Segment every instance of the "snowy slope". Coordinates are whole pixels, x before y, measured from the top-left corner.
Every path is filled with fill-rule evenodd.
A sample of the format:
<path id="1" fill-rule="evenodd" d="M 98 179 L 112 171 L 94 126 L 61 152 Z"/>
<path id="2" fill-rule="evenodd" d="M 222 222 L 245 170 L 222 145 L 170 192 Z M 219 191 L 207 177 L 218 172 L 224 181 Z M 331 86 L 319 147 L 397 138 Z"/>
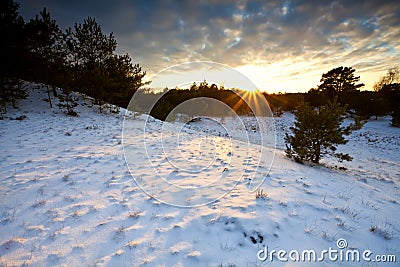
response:
<path id="1" fill-rule="evenodd" d="M 250 193 L 245 180 L 239 181 L 237 186 L 225 196 L 212 203 L 191 208 L 180 208 L 165 204 L 143 192 L 132 176 L 145 181 L 153 177 L 154 171 L 145 164 L 148 154 L 142 150 L 143 136 L 142 120 L 125 119 L 125 127 L 130 127 L 130 151 L 137 162 L 128 172 L 122 142 L 123 114 L 101 114 L 79 95 L 78 117 L 67 117 L 56 107 L 49 110 L 48 103 L 41 100 L 47 96 L 43 89 L 31 89 L 29 98 L 21 102 L 18 110 L 10 110 L 5 119 L 0 121 L 0 140 L 2 151 L 0 159 L 0 266 L 32 265 L 37 266 L 272 266 L 398 266 L 400 259 L 400 179 L 400 129 L 390 127 L 387 118 L 368 122 L 361 131 L 353 133 L 347 146 L 340 149 L 354 156 L 353 162 L 341 164 L 349 169 L 345 171 L 327 167 L 297 164 L 285 158 L 283 150 L 283 137 L 293 121 L 291 113 L 276 119 L 277 149 L 271 172 L 262 185 L 264 196 L 257 199 L 255 193 Z M 267 245 L 270 250 L 311 250 L 338 249 L 336 242 L 343 237 L 349 243 L 346 249 L 371 250 L 373 254 L 396 255 L 398 263 L 351 262 L 331 261 L 327 259 L 323 262 L 281 262 L 277 260 L 261 262 L 256 254 Z M 204 183 L 217 172 L 220 176 L 226 166 L 232 174 L 235 169 L 232 163 L 224 164 L 224 138 L 216 138 L 212 141 L 222 149 L 220 165 L 211 165 L 210 175 L 203 174 Z M 194 178 L 171 169 L 160 159 L 158 166 L 162 174 L 187 185 Z M 153 120 L 148 128 L 150 137 L 157 138 L 158 121 Z M 175 136 L 166 134 L 162 137 L 167 144 L 173 144 Z M 327 158 L 323 163 L 332 167 L 337 163 Z M 12 119 L 25 114 L 27 119 L 21 121 Z M 245 156 L 233 150 L 233 155 L 239 158 Z M 153 194 L 161 194 L 161 188 L 155 188 Z M 188 146 L 186 158 L 193 156 Z M 196 196 L 183 200 L 196 201 Z"/>

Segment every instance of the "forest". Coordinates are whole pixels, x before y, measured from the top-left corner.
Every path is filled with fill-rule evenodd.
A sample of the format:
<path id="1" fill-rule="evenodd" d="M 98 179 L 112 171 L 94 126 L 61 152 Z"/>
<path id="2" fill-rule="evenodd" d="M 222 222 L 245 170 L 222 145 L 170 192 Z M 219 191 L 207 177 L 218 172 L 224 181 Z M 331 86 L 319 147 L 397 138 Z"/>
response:
<path id="1" fill-rule="evenodd" d="M 22 85 L 22 80 L 44 84 L 48 87 L 48 98 L 49 106 L 52 107 L 52 97 L 59 97 L 64 104 L 60 107 L 66 110 L 67 115 L 77 115 L 73 109 L 75 104 L 71 96 L 72 91 L 81 92 L 94 98 L 94 102 L 101 108 L 105 102 L 122 106 L 126 106 L 135 90 L 144 85 L 142 79 L 146 74 L 138 64 L 133 64 L 131 57 L 127 54 L 123 55 L 116 55 L 117 41 L 112 33 L 105 35 L 95 18 L 89 17 L 82 23 L 77 23 L 73 26 L 63 31 L 45 8 L 34 18 L 26 22 L 19 13 L 19 4 L 10 0 L 1 1 L 0 31 L 2 38 L 0 54 L 1 62 L 0 92 L 2 111 L 6 113 L 6 103 L 11 103 L 15 108 L 17 100 L 26 97 L 26 92 Z M 61 88 L 63 94 L 58 96 L 55 88 Z"/>
<path id="2" fill-rule="evenodd" d="M 380 80 L 375 83 L 374 91 L 360 90 L 364 85 L 360 81 L 360 77 L 355 75 L 355 69 L 351 67 L 337 67 L 323 74 L 321 80 L 321 84 L 305 93 L 288 93 L 270 94 L 263 92 L 264 97 L 266 98 L 274 116 L 280 116 L 283 111 L 295 111 L 300 103 L 305 102 L 309 104 L 313 107 L 320 107 L 337 98 L 338 103 L 346 107 L 348 113 L 354 116 L 358 116 L 363 119 L 375 118 L 376 119 L 380 116 L 392 115 L 392 126 L 400 126 L 399 122 L 400 110 L 400 98 L 399 69 L 396 67 L 390 68 L 387 72 Z M 178 88 L 170 89 L 166 88 L 158 94 L 163 94 L 162 100 L 157 103 L 151 113 L 152 116 L 162 120 L 168 115 L 173 108 L 191 98 L 204 97 L 209 97 L 222 101 L 232 108 L 235 107 L 235 112 L 240 115 L 249 115 L 251 111 L 245 102 L 240 103 L 240 97 L 236 92 L 238 89 L 233 88 L 229 89 L 204 81 L 198 84 L 194 83 L 188 88 Z"/>

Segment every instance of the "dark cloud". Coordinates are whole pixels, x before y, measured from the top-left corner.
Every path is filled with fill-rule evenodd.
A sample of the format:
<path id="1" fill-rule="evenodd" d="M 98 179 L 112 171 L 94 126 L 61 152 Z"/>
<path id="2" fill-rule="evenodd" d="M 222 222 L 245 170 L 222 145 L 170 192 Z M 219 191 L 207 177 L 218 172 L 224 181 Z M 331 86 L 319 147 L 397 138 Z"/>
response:
<path id="1" fill-rule="evenodd" d="M 122 53 L 129 52 L 150 73 L 154 73 L 172 64 L 193 60 L 211 60 L 234 66 L 253 64 L 272 64 L 293 58 L 293 62 L 310 62 L 311 68 L 327 68 L 350 63 L 358 67 L 363 71 L 375 69 L 380 71 L 398 62 L 400 58 L 400 3 L 396 1 L 366 1 L 362 0 L 344 1 L 297 0 L 279 1 L 222 1 L 218 0 L 208 1 L 127 1 L 54 1 L 33 1 L 23 0 L 21 4 L 21 13 L 26 19 L 31 18 L 45 6 L 64 29 L 89 16 L 96 17 L 105 32 L 114 32 L 119 44 L 118 51 Z M 300 76 L 298 69 L 289 71 L 287 77 Z"/>

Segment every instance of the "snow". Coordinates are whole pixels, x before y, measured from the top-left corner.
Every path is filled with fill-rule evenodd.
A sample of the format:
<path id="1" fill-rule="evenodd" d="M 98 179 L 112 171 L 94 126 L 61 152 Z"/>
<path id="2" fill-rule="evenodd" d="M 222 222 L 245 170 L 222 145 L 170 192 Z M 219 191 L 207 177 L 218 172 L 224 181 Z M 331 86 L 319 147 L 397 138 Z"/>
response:
<path id="1" fill-rule="evenodd" d="M 204 129 L 201 122 L 189 125 L 180 138 L 182 155 L 174 153 L 178 140 L 173 127 L 143 115 L 135 119 L 130 115 L 107 113 L 100 114 L 97 107 L 91 107 L 91 100 L 77 93 L 79 118 L 66 116 L 56 107 L 49 109 L 44 89 L 31 85 L 28 99 L 21 101 L 17 110 L 10 109 L 4 120 L 0 120 L 0 140 L 2 151 L 0 158 L 0 266 L 32 265 L 37 266 L 300 266 L 308 265 L 319 266 L 397 266 L 400 259 L 400 156 L 400 128 L 389 127 L 389 117 L 369 121 L 361 130 L 352 134 L 347 145 L 339 149 L 355 157 L 352 162 L 339 163 L 327 157 L 323 166 L 297 164 L 284 156 L 284 135 L 295 118 L 289 113 L 275 119 L 277 150 L 269 146 L 266 150 L 275 157 L 272 166 L 260 164 L 261 171 L 269 173 L 261 186 L 263 194 L 259 199 L 249 186 L 251 172 L 257 168 L 257 161 L 249 156 L 247 147 L 242 148 L 243 143 L 218 136 L 218 127 L 210 127 L 201 139 L 190 137 L 190 133 L 199 133 L 198 129 Z M 259 261 L 256 254 L 266 246 L 271 250 L 337 249 L 336 241 L 340 238 L 346 239 L 349 248 L 363 250 L 369 249 L 375 254 L 396 255 L 397 263 L 336 262 L 327 260 L 323 262 Z M 240 137 L 240 125 L 229 118 L 225 118 L 224 126 L 238 127 L 236 134 Z M 161 130 L 164 150 L 158 145 Z M 194 173 L 184 172 L 184 168 L 196 168 Z M 13 120 L 22 115 L 27 115 L 25 120 Z M 344 166 L 348 170 L 340 170 L 334 166 Z M 158 177 L 167 177 L 165 184 L 161 181 Z M 193 188 L 205 188 L 194 193 Z M 154 166 L 149 163 L 148 157 L 153 160 Z M 142 126 L 147 123 L 145 133 Z"/>

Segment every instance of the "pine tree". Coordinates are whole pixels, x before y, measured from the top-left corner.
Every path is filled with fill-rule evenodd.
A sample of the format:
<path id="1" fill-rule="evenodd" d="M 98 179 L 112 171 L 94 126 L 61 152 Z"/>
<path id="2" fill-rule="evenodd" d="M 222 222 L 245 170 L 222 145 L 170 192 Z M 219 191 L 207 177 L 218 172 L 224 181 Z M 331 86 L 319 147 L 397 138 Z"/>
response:
<path id="1" fill-rule="evenodd" d="M 327 101 L 328 100 L 332 101 L 336 96 L 339 96 L 339 100 L 344 97 L 351 96 L 358 91 L 362 87 L 365 85 L 362 83 L 356 83 L 360 81 L 360 76 L 354 76 L 355 70 L 351 67 L 342 67 L 342 66 L 333 69 L 323 74 L 320 81 L 321 83 L 318 87 L 318 94 L 322 97 Z"/>
<path id="2" fill-rule="evenodd" d="M 110 83 L 107 73 L 107 61 L 114 56 L 114 52 L 116 48 L 117 43 L 112 32 L 109 36 L 108 36 L 103 33 L 101 27 L 94 18 L 88 17 L 83 24 L 75 24 L 74 33 L 71 29 L 67 30 L 67 44 L 69 48 L 71 56 L 70 61 L 74 70 L 76 84 L 79 90 L 95 98 L 95 103 L 100 105 L 100 111 L 104 98 L 107 87 Z"/>
<path id="3" fill-rule="evenodd" d="M 56 85 L 61 85 L 61 79 L 64 79 L 65 69 L 65 64 L 67 55 L 65 47 L 65 44 L 62 32 L 54 19 L 52 19 L 49 12 L 45 8 L 40 13 L 40 18 L 37 14 L 34 20 L 32 19 L 26 24 L 25 29 L 27 37 L 27 45 L 29 53 L 30 71 L 30 79 L 34 81 L 44 83 L 47 88 L 48 102 L 52 108 L 52 103 L 50 93 L 50 88 L 51 88 L 54 96 L 57 97 Z"/>
<path id="4" fill-rule="evenodd" d="M 15 78 L 10 78 L 6 79 L 2 79 L 0 84 L 1 88 L 0 95 L 0 103 L 4 112 L 4 114 L 7 110 L 6 106 L 7 103 L 11 103 L 14 109 L 18 108 L 17 107 L 17 101 L 21 99 L 25 99 L 28 95 L 23 82 L 22 80 Z"/>
<path id="5" fill-rule="evenodd" d="M 73 80 L 72 75 L 72 71 L 66 68 L 66 70 L 64 74 L 64 79 L 62 82 L 61 92 L 63 92 L 57 96 L 59 100 L 58 107 L 61 109 L 65 109 L 67 115 L 74 116 L 78 116 L 77 112 L 73 109 L 78 105 L 72 96 Z"/>
<path id="6" fill-rule="evenodd" d="M 391 114 L 392 118 L 391 121 L 391 125 L 395 127 L 400 127 L 400 109 L 399 107 L 395 109 Z"/>
<path id="7" fill-rule="evenodd" d="M 23 75 L 24 71 L 24 67 L 23 60 L 26 54 L 25 43 L 24 26 L 25 22 L 18 12 L 19 4 L 11 0 L 0 1 L 0 35 L 2 39 L 0 43 L 0 105 L 2 114 L 6 112 L 7 103 L 11 103 L 15 109 L 17 102 L 20 99 L 26 98 L 27 94 L 22 82 L 20 79 Z"/>
<path id="8" fill-rule="evenodd" d="M 132 60 L 128 54 L 120 55 L 115 54 L 117 43 L 114 37 L 113 33 L 107 35 L 103 33 L 101 28 L 94 18 L 88 17 L 83 24 L 76 24 L 74 30 L 68 29 L 66 33 L 67 46 L 70 52 L 69 64 L 73 71 L 74 79 L 74 84 L 79 91 L 93 97 L 100 108 L 100 113 L 102 110 L 102 105 L 106 102 L 112 103 L 123 106 L 127 106 L 130 98 L 137 89 L 146 84 L 142 80 L 146 74 L 138 64 L 132 64 Z"/>
<path id="9" fill-rule="evenodd" d="M 21 78 L 23 71 L 23 58 L 25 54 L 25 45 L 24 26 L 25 22 L 18 12 L 19 4 L 11 0 L 2 0 L 0 3 L 0 34 L 1 38 L 0 47 L 0 75 L 4 80 L 4 77 L 11 78 Z"/>
<path id="10" fill-rule="evenodd" d="M 291 158 L 300 163 L 304 161 L 310 161 L 314 163 L 319 163 L 321 159 L 326 155 L 331 155 L 336 157 L 341 161 L 345 160 L 349 161 L 353 159 L 349 154 L 336 153 L 336 145 L 348 143 L 344 136 L 349 135 L 352 131 L 362 128 L 362 123 L 358 120 L 346 127 L 341 126 L 347 106 L 341 106 L 335 97 L 334 100 L 323 106 L 318 108 L 314 108 L 310 105 L 302 101 L 295 112 L 296 121 L 294 127 L 290 127 L 293 135 L 286 134 L 285 140 L 286 144 L 286 155 Z"/>
<path id="11" fill-rule="evenodd" d="M 400 83 L 391 83 L 393 84 L 388 84 L 383 87 L 379 92 L 386 100 L 387 98 L 387 105 L 389 106 L 390 110 L 390 114 L 392 117 L 392 123 L 391 121 L 392 126 L 400 127 Z"/>
<path id="12" fill-rule="evenodd" d="M 107 60 L 106 65 L 106 71 L 109 78 L 108 83 L 108 89 L 110 89 L 106 91 L 106 99 L 110 102 L 122 107 L 127 107 L 129 101 L 133 95 L 140 87 L 149 83 L 150 82 L 143 82 L 142 80 L 146 74 L 138 64 L 132 64 L 132 60 L 128 54 L 124 55 L 115 55 Z"/>

